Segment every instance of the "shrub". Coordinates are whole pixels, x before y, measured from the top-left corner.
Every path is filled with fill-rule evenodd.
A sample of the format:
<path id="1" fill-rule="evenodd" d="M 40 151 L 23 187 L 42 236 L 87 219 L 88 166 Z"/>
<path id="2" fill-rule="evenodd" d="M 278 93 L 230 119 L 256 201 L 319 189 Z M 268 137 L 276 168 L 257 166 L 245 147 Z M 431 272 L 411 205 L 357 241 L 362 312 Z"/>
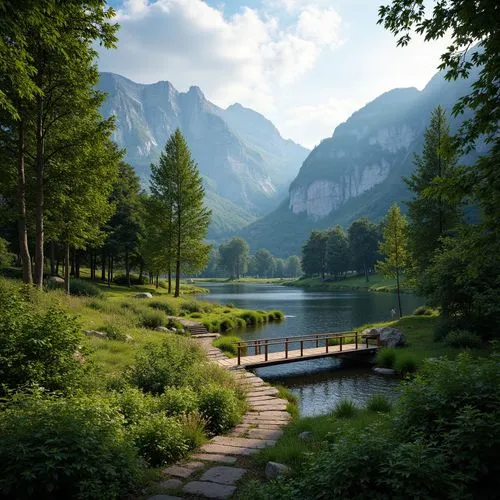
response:
<path id="1" fill-rule="evenodd" d="M 106 305 L 104 301 L 99 299 L 92 299 L 94 300 L 90 300 L 87 304 L 87 307 L 94 310 L 101 311 L 104 309 L 105 309 Z"/>
<path id="2" fill-rule="evenodd" d="M 183 457 L 189 449 L 187 440 L 184 435 L 182 425 L 178 419 L 160 414 L 154 414 L 146 419 L 143 419 L 131 428 L 131 435 L 134 443 L 142 457 L 153 467 L 159 466 L 173 462 Z"/>
<path id="3" fill-rule="evenodd" d="M 0 490 L 3 496 L 10 498 L 66 498 L 85 499 L 104 498 L 111 499 L 123 496 L 131 489 L 139 478 L 140 464 L 135 450 L 124 434 L 119 413 L 105 400 L 97 396 L 72 398 L 42 398 L 36 395 L 24 395 L 16 398 L 0 413 L 0 461 L 2 465 L 2 473 L 0 477 Z"/>
<path id="4" fill-rule="evenodd" d="M 99 297 L 103 296 L 103 292 L 95 285 L 91 282 L 79 279 L 70 279 L 70 295 L 93 297 Z"/>
<path id="5" fill-rule="evenodd" d="M 222 350 L 223 352 L 232 356 L 237 356 L 238 350 L 236 343 L 241 341 L 240 337 L 234 336 L 221 336 L 213 341 L 213 345 L 218 348 Z M 246 353 L 246 348 L 241 350 L 242 355 Z"/>
<path id="6" fill-rule="evenodd" d="M 396 358 L 396 352 L 394 348 L 382 348 L 377 351 L 375 359 L 377 366 L 385 368 L 393 368 Z"/>
<path id="7" fill-rule="evenodd" d="M 164 326 L 168 323 L 168 319 L 164 312 L 157 310 L 144 310 L 141 314 L 140 322 L 143 327 L 150 329 L 154 329 L 160 326 Z"/>
<path id="8" fill-rule="evenodd" d="M 188 301 L 184 301 L 181 305 L 181 310 L 187 312 L 187 313 L 204 312 L 204 309 L 202 303 L 194 300 L 190 300 Z"/>
<path id="9" fill-rule="evenodd" d="M 165 389 L 164 393 L 158 398 L 158 409 L 168 416 L 174 416 L 191 413 L 197 411 L 198 407 L 198 396 L 196 392 L 189 387 L 170 387 Z"/>
<path id="10" fill-rule="evenodd" d="M 107 338 L 111 340 L 125 341 L 127 339 L 127 335 L 123 332 L 119 330 L 116 326 L 109 323 L 105 323 L 107 324 L 102 325 L 98 330 L 107 334 Z"/>
<path id="11" fill-rule="evenodd" d="M 221 334 L 222 333 L 224 333 L 234 329 L 235 327 L 235 323 L 233 319 L 228 317 L 221 319 L 219 326 Z"/>
<path id="12" fill-rule="evenodd" d="M 428 306 L 419 306 L 413 311 L 413 315 L 420 316 L 422 315 L 427 316 L 431 316 L 433 315 L 435 310 L 432 308 Z"/>
<path id="13" fill-rule="evenodd" d="M 253 326 L 257 325 L 261 322 L 260 317 L 255 311 L 246 311 L 242 313 L 241 313 L 239 317 L 244 320 L 247 326 Z"/>
<path id="14" fill-rule="evenodd" d="M 333 415 L 338 418 L 347 419 L 354 417 L 358 411 L 358 410 L 352 400 L 346 399 L 341 399 L 336 405 L 333 411 Z"/>
<path id="15" fill-rule="evenodd" d="M 397 372 L 403 376 L 406 376 L 413 373 L 417 371 L 419 362 L 415 355 L 410 352 L 399 352 L 394 363 L 394 368 Z"/>
<path id="16" fill-rule="evenodd" d="M 235 317 L 234 320 L 236 329 L 242 329 L 246 327 L 246 321 L 243 319 L 239 317 Z"/>
<path id="17" fill-rule="evenodd" d="M 143 390 L 156 394 L 161 394 L 167 386 L 180 387 L 199 363 L 205 359 L 205 355 L 200 348 L 194 341 L 180 336 L 168 335 L 161 346 L 149 344 L 137 355 L 135 365 L 131 368 L 129 375 L 130 381 Z"/>
<path id="18" fill-rule="evenodd" d="M 241 388 L 236 382 L 235 378 L 225 369 L 215 363 L 205 362 L 194 366 L 185 381 L 185 384 L 195 388 L 210 385 L 216 385 L 214 386 L 229 388 L 236 394 L 242 395 Z"/>
<path id="19" fill-rule="evenodd" d="M 170 315 L 174 316 L 178 314 L 178 310 L 176 306 L 168 302 L 157 301 L 153 301 L 148 304 L 149 307 L 162 311 L 168 315 Z"/>
<path id="20" fill-rule="evenodd" d="M 369 411 L 379 413 L 390 413 L 392 405 L 386 396 L 382 394 L 377 394 L 370 397 L 366 404 L 366 409 Z"/>
<path id="21" fill-rule="evenodd" d="M 147 283 L 147 279 L 144 275 L 140 278 L 136 275 L 131 274 L 130 277 L 130 284 L 133 285 L 143 285 Z M 128 286 L 129 283 L 127 279 L 126 275 L 122 274 L 113 278 L 113 282 L 118 285 Z"/>
<path id="22" fill-rule="evenodd" d="M 153 396 L 144 393 L 138 389 L 133 387 L 128 387 L 121 392 L 115 394 L 116 404 L 125 421 L 126 426 L 136 424 L 143 419 L 148 417 L 157 410 L 158 402 Z"/>
<path id="23" fill-rule="evenodd" d="M 49 306 L 47 310 L 40 310 L 31 302 L 30 295 L 33 291 L 27 290 L 27 296 L 19 289 L 13 289 L 10 293 L 0 294 L 0 382 L 0 394 L 9 389 L 16 390 L 28 385 L 39 385 L 48 390 L 65 390 L 74 387 L 82 373 L 83 367 L 75 358 L 74 354 L 77 350 L 82 339 L 79 327 L 75 318 L 56 306 Z"/>
<path id="24" fill-rule="evenodd" d="M 195 319 L 197 318 L 201 318 L 202 316 L 202 314 L 200 313 L 192 313 L 190 316 Z"/>
<path id="25" fill-rule="evenodd" d="M 183 324 L 176 320 L 172 318 L 168 318 L 167 327 L 171 329 L 175 328 L 176 332 L 181 334 L 185 332 L 185 328 Z"/>
<path id="26" fill-rule="evenodd" d="M 469 331 L 465 330 L 453 330 L 447 334 L 443 341 L 447 346 L 458 348 L 477 348 L 481 347 L 481 340 L 479 336 Z"/>
<path id="27" fill-rule="evenodd" d="M 280 321 L 284 319 L 285 317 L 284 313 L 278 310 L 272 310 L 274 311 L 269 311 L 267 314 L 269 322 L 270 321 Z"/>
<path id="28" fill-rule="evenodd" d="M 199 413 L 208 421 L 207 430 L 213 434 L 218 434 L 226 431 L 233 427 L 239 420 L 238 406 L 235 394 L 232 390 L 222 387 L 211 385 L 203 388 L 200 393 L 199 406 Z"/>

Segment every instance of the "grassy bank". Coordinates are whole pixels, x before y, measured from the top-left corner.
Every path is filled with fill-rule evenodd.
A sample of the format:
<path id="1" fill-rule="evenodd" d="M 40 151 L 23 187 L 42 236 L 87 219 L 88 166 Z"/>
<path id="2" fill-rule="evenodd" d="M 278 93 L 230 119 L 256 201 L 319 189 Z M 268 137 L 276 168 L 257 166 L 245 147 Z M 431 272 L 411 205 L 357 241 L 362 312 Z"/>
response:
<path id="1" fill-rule="evenodd" d="M 294 280 L 285 280 L 282 285 L 300 287 L 313 290 L 324 291 L 355 290 L 359 290 L 375 292 L 389 292 L 391 293 L 396 291 L 396 280 L 387 278 L 377 274 L 369 276 L 369 281 L 367 282 L 364 276 L 350 276 L 344 279 L 333 281 L 322 281 L 321 278 L 305 278 Z M 412 290 L 408 288 L 404 288 L 401 290 L 411 294 Z"/>

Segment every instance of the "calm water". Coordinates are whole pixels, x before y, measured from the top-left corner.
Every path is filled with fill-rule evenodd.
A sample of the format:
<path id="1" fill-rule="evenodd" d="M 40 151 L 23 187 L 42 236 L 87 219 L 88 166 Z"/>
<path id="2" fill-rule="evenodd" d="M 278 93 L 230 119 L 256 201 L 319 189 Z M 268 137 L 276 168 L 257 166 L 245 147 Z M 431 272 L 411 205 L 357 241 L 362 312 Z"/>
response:
<path id="1" fill-rule="evenodd" d="M 382 321 L 390 319 L 392 307 L 396 307 L 396 297 L 392 294 L 355 291 L 327 292 L 306 291 L 298 288 L 275 285 L 210 283 L 203 284 L 211 293 L 202 299 L 222 303 L 230 303 L 243 308 L 262 310 L 279 309 L 288 317 L 282 323 L 272 323 L 256 329 L 244 332 L 241 336 L 246 340 L 261 338 L 270 338 L 341 331 L 347 331 L 366 323 Z M 334 407 L 339 399 L 349 397 L 361 406 L 372 394 L 379 393 L 393 395 L 397 380 L 372 374 L 369 368 L 349 366 L 342 361 L 325 358 L 257 369 L 256 373 L 264 379 L 285 385 L 298 397 L 302 416 L 326 413 Z M 403 312 L 410 312 L 422 303 L 419 298 L 405 293 L 402 297 Z"/>

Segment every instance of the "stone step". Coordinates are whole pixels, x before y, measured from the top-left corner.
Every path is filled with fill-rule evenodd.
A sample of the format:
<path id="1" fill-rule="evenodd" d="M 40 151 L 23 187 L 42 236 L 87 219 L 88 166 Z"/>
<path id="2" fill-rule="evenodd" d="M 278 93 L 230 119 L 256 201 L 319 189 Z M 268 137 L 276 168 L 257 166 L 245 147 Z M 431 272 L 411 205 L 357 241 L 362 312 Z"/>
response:
<path id="1" fill-rule="evenodd" d="M 255 448 L 248 448 L 232 446 L 223 445 L 221 444 L 209 443 L 201 447 L 201 452 L 222 455 L 226 455 L 247 456 L 255 453 L 259 450 Z"/>
<path id="2" fill-rule="evenodd" d="M 193 495 L 207 498 L 220 499 L 226 499 L 231 497 L 236 491 L 236 487 L 234 486 L 219 484 L 207 481 L 193 481 L 186 484 L 183 489 L 183 492 Z"/>
<path id="3" fill-rule="evenodd" d="M 246 469 L 236 467 L 220 466 L 216 466 L 209 469 L 201 476 L 200 481 L 208 481 L 220 484 L 230 485 L 234 485 L 238 480 L 242 478 L 247 471 Z"/>
<path id="4" fill-rule="evenodd" d="M 246 448 L 250 448 L 261 449 L 275 444 L 275 441 L 270 440 L 254 439 L 245 438 L 231 437 L 218 436 L 213 439 L 212 443 L 228 446 Z"/>
<path id="5" fill-rule="evenodd" d="M 201 453 L 197 453 L 192 456 L 194 459 L 203 461 L 208 462 L 222 463 L 229 464 L 233 464 L 237 461 L 236 457 L 219 454 Z"/>

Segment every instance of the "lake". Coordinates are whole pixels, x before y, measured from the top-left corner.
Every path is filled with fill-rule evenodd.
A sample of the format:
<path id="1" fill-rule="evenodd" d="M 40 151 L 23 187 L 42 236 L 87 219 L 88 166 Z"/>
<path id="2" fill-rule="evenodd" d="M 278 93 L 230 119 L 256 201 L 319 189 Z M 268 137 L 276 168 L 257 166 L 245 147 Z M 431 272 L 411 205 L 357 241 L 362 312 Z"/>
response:
<path id="1" fill-rule="evenodd" d="M 199 298 L 224 304 L 233 304 L 238 307 L 261 310 L 280 309 L 286 316 L 285 322 L 271 323 L 261 327 L 244 331 L 239 335 L 244 339 L 271 338 L 319 333 L 347 331 L 367 323 L 386 321 L 391 318 L 391 309 L 396 307 L 396 294 L 356 291 L 320 292 L 269 284 L 218 283 L 203 283 L 203 287 L 209 288 L 210 294 Z M 261 377 L 273 383 L 279 383 L 287 387 L 298 397 L 301 416 L 324 414 L 334 408 L 339 399 L 350 398 L 360 406 L 373 394 L 385 394 L 393 398 L 398 380 L 374 375 L 368 367 L 350 366 L 345 362 L 331 358 L 316 359 L 257 369 L 256 373 Z M 410 313 L 424 301 L 411 294 L 402 294 L 402 313 Z"/>

